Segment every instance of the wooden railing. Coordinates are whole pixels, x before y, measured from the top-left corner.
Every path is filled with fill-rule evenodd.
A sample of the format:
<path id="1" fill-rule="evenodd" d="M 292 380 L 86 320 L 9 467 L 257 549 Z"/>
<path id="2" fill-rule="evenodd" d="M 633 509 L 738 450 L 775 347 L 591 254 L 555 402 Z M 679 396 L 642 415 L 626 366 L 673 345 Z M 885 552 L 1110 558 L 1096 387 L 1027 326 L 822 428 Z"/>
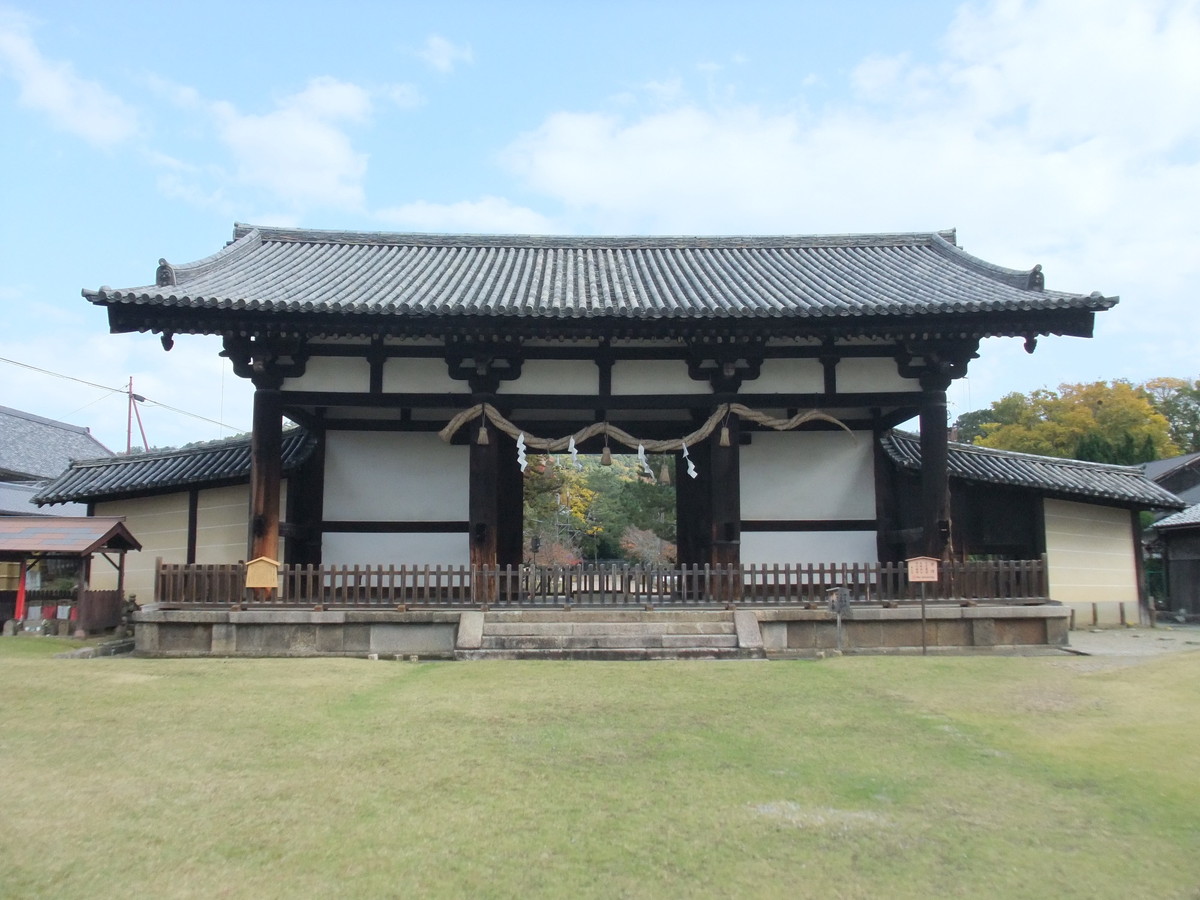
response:
<path id="1" fill-rule="evenodd" d="M 621 565 L 529 566 L 475 569 L 465 567 L 327 566 L 282 566 L 277 590 L 245 589 L 245 565 L 192 565 L 159 563 L 155 600 L 166 607 L 218 607 L 236 605 L 260 607 L 391 608 L 401 607 L 458 608 L 489 606 L 609 606 L 746 605 L 825 605 L 837 600 L 844 603 L 884 605 L 920 602 L 1025 604 L 1049 602 L 1045 560 L 956 561 L 940 566 L 940 582 L 925 584 L 910 583 L 906 563 L 814 564 L 670 567 Z"/>

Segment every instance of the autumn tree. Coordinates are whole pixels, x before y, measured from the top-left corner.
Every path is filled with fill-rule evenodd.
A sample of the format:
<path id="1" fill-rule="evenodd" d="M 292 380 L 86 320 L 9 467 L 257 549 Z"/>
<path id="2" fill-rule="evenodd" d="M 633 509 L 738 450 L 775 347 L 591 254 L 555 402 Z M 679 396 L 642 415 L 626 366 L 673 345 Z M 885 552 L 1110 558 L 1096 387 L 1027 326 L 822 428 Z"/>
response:
<path id="1" fill-rule="evenodd" d="M 1011 392 L 986 410 L 968 414 L 959 420 L 959 437 L 983 446 L 1042 455 L 1129 464 L 1175 455 L 1179 451 L 1172 439 L 1169 420 L 1152 405 L 1149 391 L 1126 380 L 1085 384 L 1062 384 L 1057 391 L 1041 389 L 1026 395 Z"/>

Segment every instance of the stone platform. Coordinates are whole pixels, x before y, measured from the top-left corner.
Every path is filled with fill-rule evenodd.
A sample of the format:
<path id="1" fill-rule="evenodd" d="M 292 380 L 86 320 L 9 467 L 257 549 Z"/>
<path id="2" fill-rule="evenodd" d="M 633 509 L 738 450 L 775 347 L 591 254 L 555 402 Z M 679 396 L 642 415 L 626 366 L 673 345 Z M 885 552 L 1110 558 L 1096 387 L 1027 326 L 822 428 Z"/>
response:
<path id="1" fill-rule="evenodd" d="M 143 608 L 134 615 L 136 654 L 163 657 L 300 657 L 323 656 L 470 659 L 502 658 L 590 659 L 757 658 L 819 657 L 831 653 L 1009 653 L 1067 646 L 1070 611 L 1061 605 L 930 605 L 923 616 L 919 607 L 852 607 L 840 620 L 830 610 L 789 607 L 743 607 L 736 609 L 671 608 L 469 609 L 390 610 L 374 609 L 316 610 L 279 609 L 215 610 Z"/>

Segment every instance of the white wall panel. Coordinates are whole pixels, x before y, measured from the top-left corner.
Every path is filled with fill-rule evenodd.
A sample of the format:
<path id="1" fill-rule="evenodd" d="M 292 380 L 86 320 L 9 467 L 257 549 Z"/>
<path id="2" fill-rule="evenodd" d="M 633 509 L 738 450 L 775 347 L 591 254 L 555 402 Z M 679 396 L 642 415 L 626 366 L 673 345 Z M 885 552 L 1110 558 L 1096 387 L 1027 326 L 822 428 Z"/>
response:
<path id="1" fill-rule="evenodd" d="M 920 391 L 920 386 L 916 379 L 905 379 L 899 375 L 896 362 L 889 358 L 844 358 L 838 364 L 836 370 L 836 380 L 838 393 L 894 391 Z"/>
<path id="2" fill-rule="evenodd" d="M 708 394 L 712 392 L 708 381 L 696 381 L 689 377 L 686 363 L 682 361 L 626 360 L 616 362 L 613 367 L 612 378 L 612 393 L 616 395 L 679 394 Z"/>
<path id="3" fill-rule="evenodd" d="M 123 500 L 96 504 L 95 515 L 100 516 L 123 516 L 127 527 L 144 549 L 126 554 L 125 589 L 127 594 L 135 594 L 140 604 L 153 602 L 156 557 L 161 557 L 166 562 L 186 563 L 187 546 L 188 492 Z M 101 558 L 93 560 L 91 586 L 98 590 L 111 590 L 117 587 L 117 572 Z"/>
<path id="4" fill-rule="evenodd" d="M 857 432 L 853 435 L 839 430 L 826 432 L 755 433 L 751 444 L 740 448 L 742 519 L 874 519 L 875 510 L 872 438 L 870 432 Z"/>
<path id="5" fill-rule="evenodd" d="M 821 393 L 824 389 L 824 379 L 823 368 L 817 359 L 765 359 L 762 365 L 760 377 L 743 383 L 741 393 Z"/>
<path id="6" fill-rule="evenodd" d="M 390 358 L 384 363 L 382 379 L 382 390 L 387 393 L 416 393 L 469 392 L 466 381 L 458 381 L 449 377 L 447 364 L 443 359 L 425 358 Z"/>
<path id="7" fill-rule="evenodd" d="M 469 542 L 467 534 L 422 533 L 404 534 L 369 534 L 327 533 L 323 536 L 322 555 L 323 565 L 420 565 L 469 566 Z"/>
<path id="8" fill-rule="evenodd" d="M 1125 603 L 1130 620 L 1137 621 L 1138 593 L 1134 538 L 1130 513 L 1124 509 L 1047 499 L 1044 503 L 1045 527 L 1051 599 L 1071 606 L 1077 610 L 1077 622 L 1091 624 L 1091 604 L 1097 603 L 1100 622 L 1116 624 L 1120 620 L 1119 603 Z"/>
<path id="9" fill-rule="evenodd" d="M 459 521 L 468 519 L 468 481 L 469 447 L 447 445 L 435 433 L 331 432 L 327 435 L 324 504 L 324 517 L 329 520 L 404 521 Z"/>
<path id="10" fill-rule="evenodd" d="M 364 358 L 314 357 L 307 362 L 305 374 L 298 378 L 284 379 L 283 391 L 297 391 L 366 392 L 369 388 L 369 365 Z"/>
<path id="11" fill-rule="evenodd" d="M 201 491 L 198 500 L 196 562 L 201 564 L 218 563 L 230 563 L 245 559 L 248 539 L 249 486 L 243 485 Z M 281 498 L 281 510 L 286 508 L 286 501 Z M 281 543 L 280 561 L 283 559 Z"/>
<path id="12" fill-rule="evenodd" d="M 523 364 L 520 379 L 500 382 L 499 393 L 544 394 L 597 394 L 599 387 L 599 369 L 594 362 L 579 360 L 526 360 Z"/>
<path id="13" fill-rule="evenodd" d="M 861 563 L 878 561 L 875 531 L 854 532 L 743 532 L 741 540 L 741 560 L 745 564 Z"/>

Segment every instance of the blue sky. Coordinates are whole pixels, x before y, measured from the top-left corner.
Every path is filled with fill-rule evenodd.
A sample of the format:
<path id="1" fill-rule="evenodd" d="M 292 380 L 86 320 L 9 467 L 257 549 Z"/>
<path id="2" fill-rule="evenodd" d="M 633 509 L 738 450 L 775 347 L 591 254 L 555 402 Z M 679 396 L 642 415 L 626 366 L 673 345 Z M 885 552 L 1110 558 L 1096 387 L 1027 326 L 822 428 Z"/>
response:
<path id="1" fill-rule="evenodd" d="M 208 256 L 230 239 L 233 222 L 360 230 L 654 234 L 815 233 L 958 229 L 960 245 L 988 261 L 1021 269 L 1042 263 L 1048 288 L 1122 295 L 1119 307 L 1098 317 L 1096 339 L 1044 339 L 1032 357 L 1015 341 L 987 341 L 968 378 L 952 388 L 953 415 L 987 405 L 1007 392 L 1108 378 L 1199 377 L 1195 292 L 1200 281 L 1200 5 L 1195 2 L 1108 0 L 874 3 L 778 2 L 381 3 L 0 2 L 0 311 L 0 357 L 117 388 L 131 376 L 139 394 L 204 419 L 147 404 L 142 415 L 151 445 L 175 445 L 229 433 L 204 418 L 248 430 L 250 391 L 220 361 L 216 338 L 181 339 L 168 355 L 150 335 L 108 335 L 105 317 L 80 297 L 81 288 L 149 284 L 160 256 L 179 264 Z M 125 447 L 124 397 L 0 361 L 0 403 L 90 427 L 109 447 Z"/>

